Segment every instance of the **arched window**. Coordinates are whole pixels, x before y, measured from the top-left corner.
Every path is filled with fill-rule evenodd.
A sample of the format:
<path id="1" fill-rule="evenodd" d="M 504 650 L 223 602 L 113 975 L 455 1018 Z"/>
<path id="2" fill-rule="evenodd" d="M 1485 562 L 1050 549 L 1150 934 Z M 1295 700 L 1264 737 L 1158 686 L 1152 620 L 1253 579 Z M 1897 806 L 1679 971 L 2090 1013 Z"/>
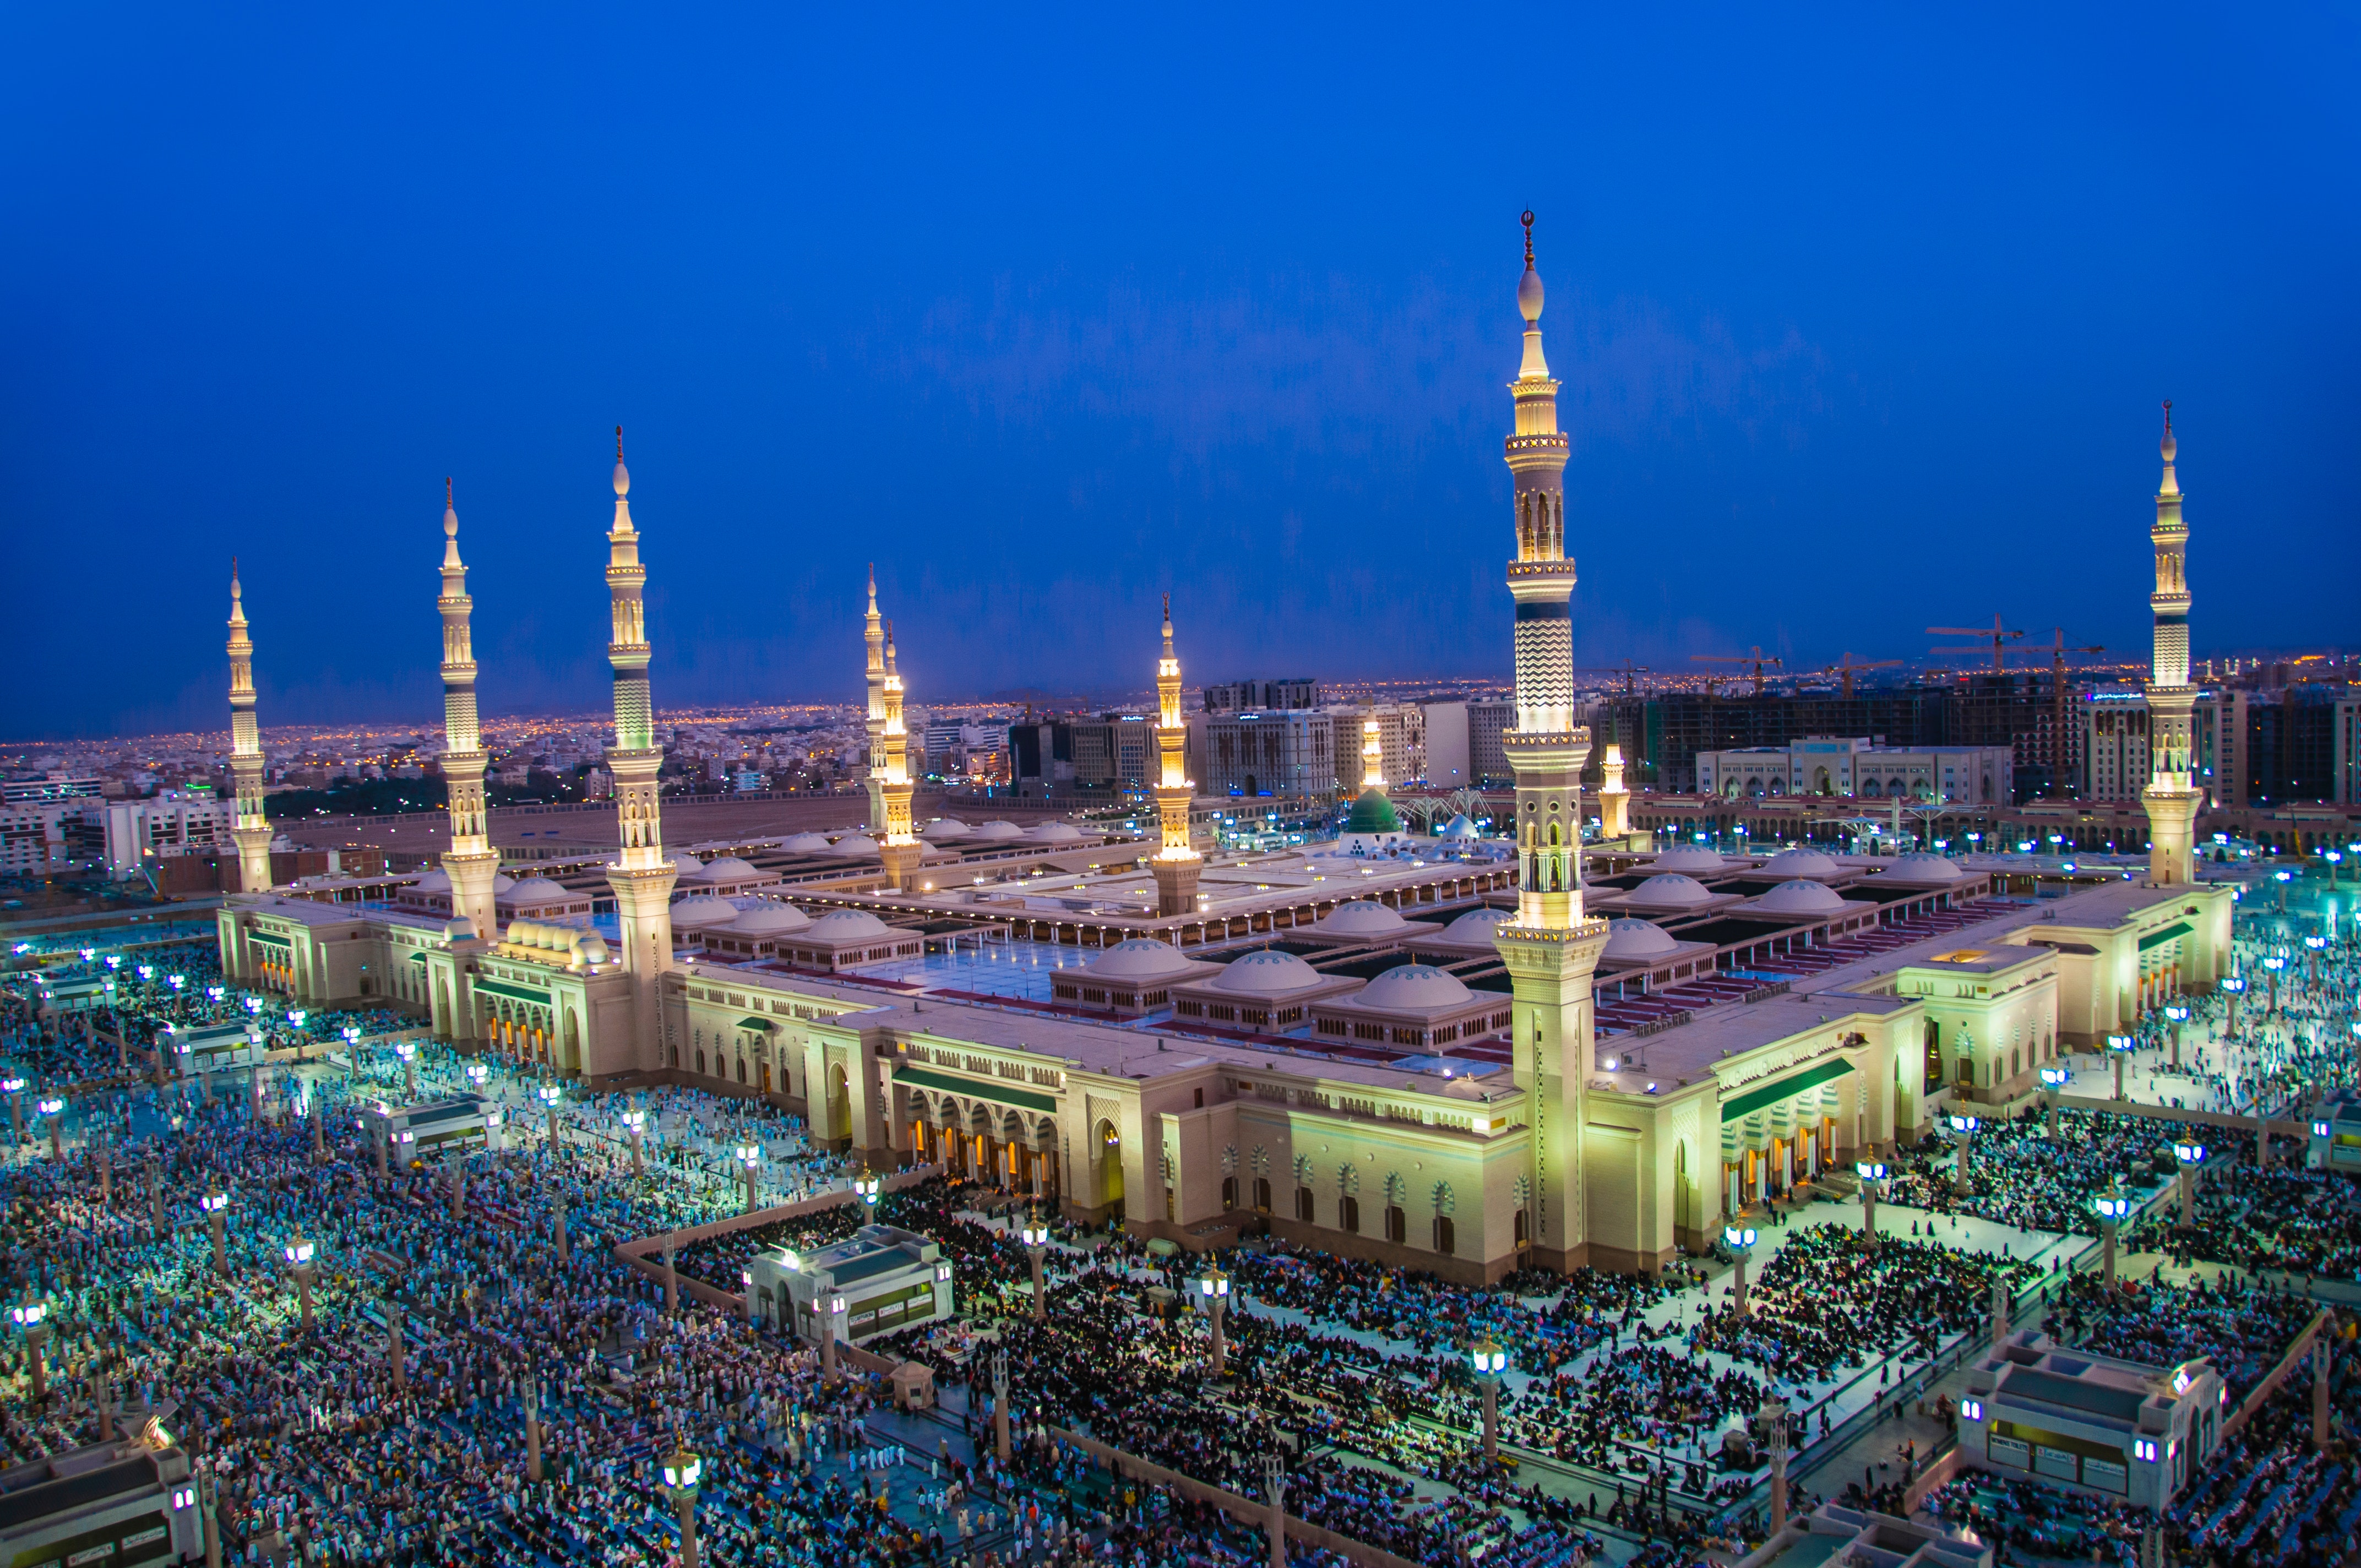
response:
<path id="1" fill-rule="evenodd" d="M 1307 1186 L 1299 1186 L 1296 1195 L 1296 1219 L 1308 1224 L 1315 1222 L 1315 1199 L 1312 1189 Z"/>
<path id="2" fill-rule="evenodd" d="M 1529 1245 L 1531 1241 L 1529 1211 L 1521 1206 L 1515 1212 L 1513 1233 L 1515 1245 L 1521 1248 Z"/>
<path id="3" fill-rule="evenodd" d="M 1358 1209 L 1356 1197 L 1347 1193 L 1340 1198 L 1338 1227 L 1349 1234 L 1358 1234 Z"/>
<path id="4" fill-rule="evenodd" d="M 1445 1215 L 1437 1215 L 1433 1222 L 1433 1251 L 1449 1256 L 1455 1252 L 1455 1228 L 1452 1217 Z"/>
<path id="5" fill-rule="evenodd" d="M 1268 1178 L 1257 1178 L 1254 1182 L 1254 1207 L 1257 1212 L 1267 1214 L 1271 1212 L 1271 1185 Z"/>
<path id="6" fill-rule="evenodd" d="M 1386 1240 L 1396 1245 L 1406 1245 L 1406 1216 L 1404 1211 L 1398 1205 L 1389 1205 L 1385 1211 L 1384 1221 Z"/>
<path id="7" fill-rule="evenodd" d="M 1221 1201 L 1224 1211 L 1233 1210 L 1237 1207 L 1239 1185 L 1237 1177 L 1232 1176 L 1223 1178 Z"/>

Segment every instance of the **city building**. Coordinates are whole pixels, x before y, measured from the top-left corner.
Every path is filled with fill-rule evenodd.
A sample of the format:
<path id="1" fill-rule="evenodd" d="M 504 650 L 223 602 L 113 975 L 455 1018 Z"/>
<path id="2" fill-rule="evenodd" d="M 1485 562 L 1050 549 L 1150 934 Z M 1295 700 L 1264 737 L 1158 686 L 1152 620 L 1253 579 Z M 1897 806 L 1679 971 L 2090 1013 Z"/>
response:
<path id="1" fill-rule="evenodd" d="M 1322 705 L 1318 683 L 1308 676 L 1279 679 L 1247 680 L 1205 685 L 1202 692 L 1202 710 L 1207 714 L 1229 714 L 1251 711 L 1279 711 L 1317 708 Z"/>
<path id="2" fill-rule="evenodd" d="M 2059 1345 L 2046 1334 L 2028 1329 L 2013 1334 L 1971 1365 L 1959 1407 L 1959 1454 L 1968 1467 L 2120 1498 L 2132 1507 L 2161 1514 L 2219 1443 L 2228 1400 L 2222 1376 L 2205 1357 L 2162 1367 Z"/>
<path id="3" fill-rule="evenodd" d="M 1880 738 L 1838 738 L 1817 736 L 1792 740 L 1785 747 L 1760 747 L 1697 752 L 1694 760 L 1698 793 L 1732 798 L 1785 795 L 2007 802 L 2012 785 L 2015 755 L 2007 746 L 1896 748 L 1880 744 Z"/>

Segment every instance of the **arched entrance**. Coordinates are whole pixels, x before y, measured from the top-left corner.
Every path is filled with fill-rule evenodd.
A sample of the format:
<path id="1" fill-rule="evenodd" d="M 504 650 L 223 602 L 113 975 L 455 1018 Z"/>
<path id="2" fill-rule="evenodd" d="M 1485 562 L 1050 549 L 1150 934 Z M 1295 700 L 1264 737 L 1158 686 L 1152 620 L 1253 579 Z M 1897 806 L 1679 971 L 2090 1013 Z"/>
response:
<path id="1" fill-rule="evenodd" d="M 1098 1146 L 1101 1168 L 1099 1200 L 1102 1205 L 1119 1205 L 1124 1201 L 1125 1194 L 1122 1154 L 1119 1131 L 1111 1121 L 1102 1119 L 1094 1134 Z"/>

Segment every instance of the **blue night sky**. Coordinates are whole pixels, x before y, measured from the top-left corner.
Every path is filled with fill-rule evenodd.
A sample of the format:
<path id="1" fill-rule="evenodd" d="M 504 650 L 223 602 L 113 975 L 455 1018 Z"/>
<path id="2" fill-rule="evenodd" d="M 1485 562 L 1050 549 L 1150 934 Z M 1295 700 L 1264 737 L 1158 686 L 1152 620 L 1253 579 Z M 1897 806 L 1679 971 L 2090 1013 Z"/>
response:
<path id="1" fill-rule="evenodd" d="M 1536 208 L 1548 347 L 1562 391 L 1579 658 L 1668 665 L 1758 642 L 1799 663 L 1925 653 L 1924 625 L 2005 618 L 2038 637 L 2143 648 L 2159 398 L 2176 400 L 2200 652 L 2354 641 L 2356 430 L 2361 425 L 2354 12 L 2132 6 L 1927 15 L 1781 8 L 1433 11 L 862 11 L 858 17 L 672 8 L 173 10 L 16 6 L 6 20 L 0 373 L 13 647 L 0 737 L 223 725 L 227 558 L 242 556 L 266 722 L 434 718 L 442 477 L 456 475 L 487 714 L 601 705 L 611 426 L 624 425 L 648 564 L 659 705 L 854 698 L 862 570 L 873 556 L 914 698 L 1146 686 L 1158 593 L 1173 588 L 1189 677 L 1482 675 L 1508 667 L 1508 427 L 1521 207 Z"/>

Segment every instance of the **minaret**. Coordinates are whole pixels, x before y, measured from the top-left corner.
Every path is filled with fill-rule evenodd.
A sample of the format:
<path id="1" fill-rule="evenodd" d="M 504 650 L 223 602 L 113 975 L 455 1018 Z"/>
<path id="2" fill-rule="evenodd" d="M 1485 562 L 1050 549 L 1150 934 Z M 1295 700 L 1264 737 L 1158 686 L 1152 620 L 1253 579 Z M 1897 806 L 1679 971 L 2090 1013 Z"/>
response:
<path id="1" fill-rule="evenodd" d="M 866 726 L 869 762 L 868 786 L 870 804 L 869 827 L 873 834 L 883 835 L 885 824 L 884 735 L 885 708 L 884 633 L 877 602 L 873 563 L 870 564 L 868 580 L 868 604 L 864 626 L 867 696 Z"/>
<path id="2" fill-rule="evenodd" d="M 1508 566 L 1508 585 L 1515 603 L 1515 723 L 1501 740 L 1514 775 L 1521 897 L 1516 916 L 1496 927 L 1496 942 L 1511 978 L 1513 1076 L 1527 1095 L 1530 1148 L 1519 1240 L 1532 1246 L 1522 1262 L 1570 1271 L 1588 1261 L 1583 1156 L 1587 1091 L 1593 1062 L 1592 974 L 1608 934 L 1607 921 L 1584 916 L 1579 868 L 1580 769 L 1590 749 L 1589 733 L 1574 720 L 1570 607 L 1576 571 L 1565 555 L 1562 474 L 1567 459 L 1567 438 L 1556 429 L 1556 382 L 1548 373 L 1539 325 L 1544 293 L 1533 262 L 1531 212 L 1525 213 L 1525 269 L 1516 293 L 1525 326 L 1519 378 L 1510 385 L 1516 421 L 1505 452 L 1514 480 L 1516 559 Z"/>
<path id="3" fill-rule="evenodd" d="M 2192 714 L 2197 694 L 2189 678 L 2188 610 L 2191 601 L 2186 575 L 2187 530 L 2181 513 L 2183 497 L 2174 470 L 2177 446 L 2170 422 L 2170 402 L 2167 400 L 2161 449 L 2163 471 L 2152 532 L 2156 576 L 2151 603 L 2154 623 L 2153 667 L 2147 687 L 2152 778 L 2142 795 L 2150 830 L 2150 881 L 2157 886 L 2184 885 L 2193 881 L 2194 819 L 2203 795 L 2191 785 Z"/>
<path id="4" fill-rule="evenodd" d="M 1604 747 L 1601 762 L 1601 784 L 1598 793 L 1602 839 L 1611 840 L 1624 837 L 1628 831 L 1628 811 L 1630 793 L 1624 783 L 1625 764 L 1619 744 L 1611 742 Z"/>
<path id="5" fill-rule="evenodd" d="M 659 976 L 673 966 L 669 903 L 677 871 L 664 854 L 658 776 L 664 755 L 654 740 L 642 594 L 645 574 L 638 554 L 639 539 L 628 509 L 629 480 L 619 426 L 613 487 L 616 498 L 607 578 L 609 588 L 612 629 L 609 652 L 613 679 L 615 740 L 606 755 L 617 805 L 621 854 L 607 870 L 617 898 L 622 965 L 634 978 L 634 1041 L 642 1067 L 659 1060 Z"/>
<path id="6" fill-rule="evenodd" d="M 1362 729 L 1362 743 L 1361 751 L 1364 767 L 1362 789 L 1365 793 L 1373 790 L 1382 794 L 1388 785 L 1383 774 L 1380 726 L 1372 709 L 1365 712 Z"/>
<path id="7" fill-rule="evenodd" d="M 235 823 L 231 832 L 238 851 L 239 891 L 249 894 L 269 893 L 272 885 L 269 854 L 272 834 L 264 811 L 264 757 L 259 743 L 252 670 L 253 646 L 242 604 L 242 591 L 234 557 L 227 648 L 231 674 L 229 693 L 233 744 L 230 765 L 235 793 Z"/>
<path id="8" fill-rule="evenodd" d="M 1185 775 L 1186 727 L 1181 712 L 1181 672 L 1175 650 L 1168 592 L 1163 598 L 1162 650 L 1158 667 L 1159 718 L 1156 731 L 1159 762 L 1157 784 L 1153 791 L 1159 818 L 1160 848 L 1149 865 L 1159 891 L 1159 915 L 1166 916 L 1193 915 L 1198 907 L 1197 891 L 1202 859 L 1191 843 L 1189 815 L 1194 797 L 1193 784 Z"/>
<path id="9" fill-rule="evenodd" d="M 923 854 L 923 846 L 913 831 L 912 801 L 914 784 L 908 772 L 907 735 L 903 715 L 904 695 L 890 622 L 885 625 L 885 663 L 883 693 L 883 778 L 877 792 L 882 800 L 884 833 L 880 854 L 893 890 L 909 892 Z"/>
<path id="10" fill-rule="evenodd" d="M 446 477 L 446 510 L 442 522 L 446 540 L 438 607 L 443 627 L 442 676 L 445 711 L 445 750 L 440 763 L 446 786 L 451 843 L 439 862 L 449 878 L 454 916 L 470 921 L 477 938 L 498 940 L 493 886 L 500 858 L 489 844 L 484 776 L 487 761 L 480 740 L 470 628 L 472 603 L 456 540 L 458 525 L 450 481 Z"/>

